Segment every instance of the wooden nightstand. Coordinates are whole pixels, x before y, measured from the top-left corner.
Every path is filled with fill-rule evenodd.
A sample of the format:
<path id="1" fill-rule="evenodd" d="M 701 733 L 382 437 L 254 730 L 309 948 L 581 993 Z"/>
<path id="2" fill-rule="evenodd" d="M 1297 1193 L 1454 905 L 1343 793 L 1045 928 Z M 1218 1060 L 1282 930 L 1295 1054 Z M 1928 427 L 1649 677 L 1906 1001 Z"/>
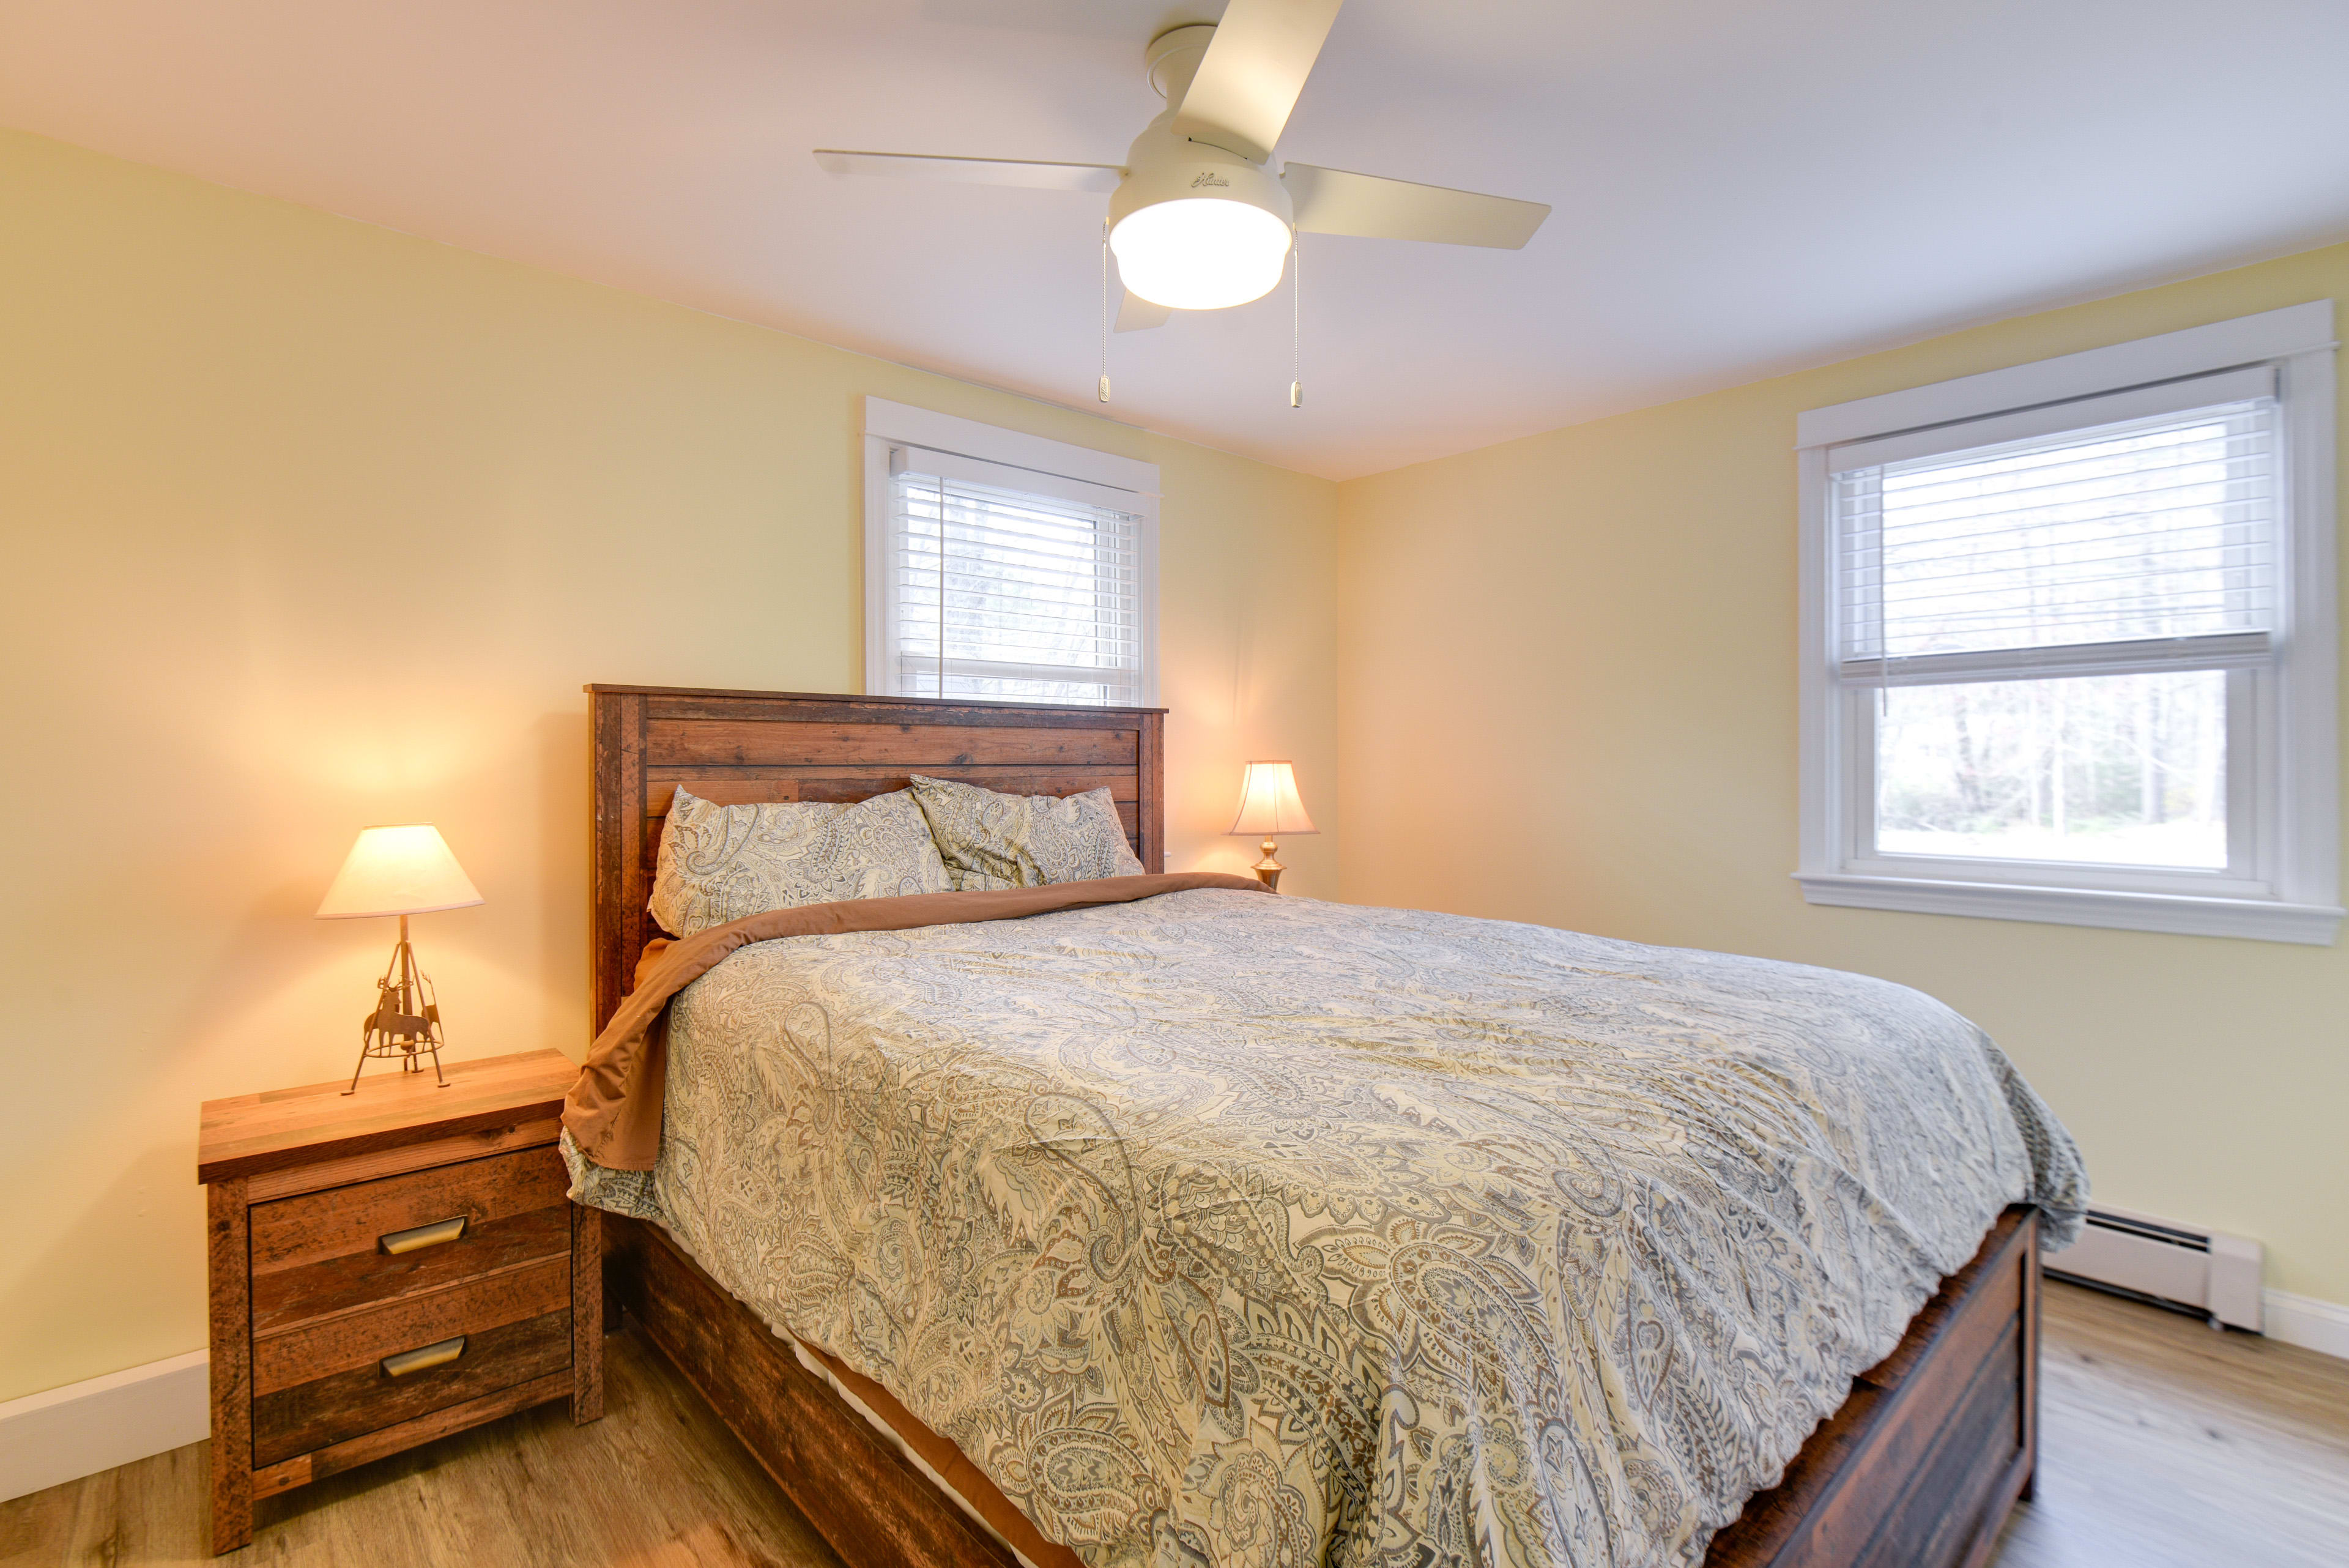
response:
<path id="1" fill-rule="evenodd" d="M 567 1396 L 579 1423 L 602 1415 L 600 1212 L 571 1205 L 557 1139 L 562 1102 L 578 1070 L 550 1050 L 449 1064 L 445 1089 L 429 1075 L 373 1075 L 345 1098 L 346 1081 L 208 1102 L 202 1107 L 198 1179 L 208 1186 L 211 1329 L 212 1551 L 224 1553 L 251 1541 L 254 1500 L 528 1407 Z"/>

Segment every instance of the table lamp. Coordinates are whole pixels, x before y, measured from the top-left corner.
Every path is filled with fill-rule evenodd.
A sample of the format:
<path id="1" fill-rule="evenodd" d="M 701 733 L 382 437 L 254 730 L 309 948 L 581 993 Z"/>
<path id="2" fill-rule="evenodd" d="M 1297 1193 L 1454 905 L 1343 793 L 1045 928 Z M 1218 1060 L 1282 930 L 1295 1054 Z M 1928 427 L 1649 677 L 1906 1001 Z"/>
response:
<path id="1" fill-rule="evenodd" d="M 1263 859 L 1251 868 L 1268 888 L 1276 891 L 1283 867 L 1275 857 L 1277 836 L 1318 834 L 1299 796 L 1290 761 L 1252 761 L 1246 764 L 1240 806 L 1228 836 L 1262 836 Z"/>
<path id="2" fill-rule="evenodd" d="M 316 914 L 320 919 L 398 916 L 399 933 L 372 1011 L 362 1021 L 362 1051 L 347 1096 L 354 1093 L 369 1058 L 399 1059 L 405 1072 L 421 1073 L 420 1054 L 430 1054 L 438 1086 L 447 1087 L 438 1054 L 444 1043 L 432 982 L 418 967 L 409 936 L 408 916 L 481 904 L 485 902 L 433 826 L 415 825 L 363 828 Z"/>

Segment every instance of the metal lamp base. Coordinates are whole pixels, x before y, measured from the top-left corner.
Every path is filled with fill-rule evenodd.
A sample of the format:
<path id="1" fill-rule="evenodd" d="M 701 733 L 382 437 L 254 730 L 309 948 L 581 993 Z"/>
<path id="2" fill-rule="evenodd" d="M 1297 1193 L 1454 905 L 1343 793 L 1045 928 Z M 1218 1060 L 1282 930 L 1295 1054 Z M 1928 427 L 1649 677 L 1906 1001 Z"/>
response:
<path id="1" fill-rule="evenodd" d="M 1251 868 L 1255 874 L 1269 890 L 1277 892 L 1279 877 L 1286 867 L 1275 858 L 1276 841 L 1268 836 L 1260 842 L 1263 858 Z"/>
<path id="2" fill-rule="evenodd" d="M 398 1060 L 404 1073 L 421 1073 L 424 1056 L 429 1055 L 438 1088 L 450 1086 L 440 1067 L 440 1052 L 445 1044 L 432 983 L 417 964 L 409 936 L 407 916 L 399 916 L 399 933 L 389 962 L 378 983 L 378 1001 L 374 1010 L 362 1020 L 362 1048 L 350 1086 L 341 1093 L 346 1096 L 355 1094 L 361 1075 L 369 1059 Z"/>

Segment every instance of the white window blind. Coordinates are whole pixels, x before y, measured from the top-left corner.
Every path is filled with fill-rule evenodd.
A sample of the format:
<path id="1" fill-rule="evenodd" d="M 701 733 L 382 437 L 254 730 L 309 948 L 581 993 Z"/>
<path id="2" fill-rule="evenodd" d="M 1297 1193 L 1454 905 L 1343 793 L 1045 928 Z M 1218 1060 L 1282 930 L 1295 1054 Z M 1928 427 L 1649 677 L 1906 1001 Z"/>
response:
<path id="1" fill-rule="evenodd" d="M 2263 657 L 2281 622 L 2284 541 L 2278 405 L 2273 396 L 2256 397 L 1888 462 L 1837 463 L 1832 491 L 1837 544 L 1838 651 L 1846 679 L 1899 683 L 2027 664 L 2083 666 L 2155 654 L 2207 666 Z"/>
<path id="2" fill-rule="evenodd" d="M 1109 488 L 910 446 L 892 446 L 889 455 L 886 605 L 892 670 L 896 694 L 1125 706 L 1149 701 L 1146 520 L 1126 497 Z"/>

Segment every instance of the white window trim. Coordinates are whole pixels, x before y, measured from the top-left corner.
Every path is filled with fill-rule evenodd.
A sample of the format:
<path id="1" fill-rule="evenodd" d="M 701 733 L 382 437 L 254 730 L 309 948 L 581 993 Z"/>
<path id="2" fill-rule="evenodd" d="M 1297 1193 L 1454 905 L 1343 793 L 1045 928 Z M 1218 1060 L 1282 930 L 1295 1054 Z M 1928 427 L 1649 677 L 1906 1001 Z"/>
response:
<path id="1" fill-rule="evenodd" d="M 1039 492 L 1075 499 L 1097 499 L 1141 517 L 1142 706 L 1154 707 L 1159 702 L 1158 522 L 1160 495 L 1158 465 L 869 396 L 863 400 L 864 639 L 864 691 L 887 695 L 895 639 L 885 590 L 892 512 L 890 449 L 906 445 L 966 460 L 1000 472 L 967 472 L 989 483 L 1017 488 L 1025 475 Z"/>
<path id="2" fill-rule="evenodd" d="M 2333 303 L 2329 299 L 1806 411 L 1797 421 L 1800 505 L 1801 781 L 1800 887 L 1810 904 L 2331 945 L 2342 920 L 2337 724 L 2335 382 Z M 2279 645 L 2273 722 L 2282 722 L 2278 774 L 2254 811 L 2261 833 L 2272 836 L 2272 897 L 2210 897 L 2147 888 L 2148 878 L 2122 870 L 2113 879 L 2136 888 L 2034 886 L 2026 863 L 1991 871 L 1986 861 L 1950 862 L 1948 877 L 1881 875 L 1859 871 L 1846 861 L 1860 782 L 1843 744 L 1844 704 L 1833 661 L 1833 561 L 1829 447 L 2261 364 L 2275 367 L 2284 433 L 2291 563 L 2286 626 Z"/>

